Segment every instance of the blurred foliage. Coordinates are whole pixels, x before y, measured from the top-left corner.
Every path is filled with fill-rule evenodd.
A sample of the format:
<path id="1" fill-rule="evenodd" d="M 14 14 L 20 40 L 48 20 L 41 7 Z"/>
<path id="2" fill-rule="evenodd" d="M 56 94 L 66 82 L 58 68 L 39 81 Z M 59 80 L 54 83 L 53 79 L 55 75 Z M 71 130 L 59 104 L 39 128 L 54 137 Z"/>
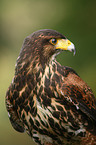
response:
<path id="1" fill-rule="evenodd" d="M 70 66 L 75 69 L 78 74 L 85 80 L 92 89 L 96 97 L 96 43 L 96 5 L 96 1 L 94 0 L 56 0 L 1 0 L 0 3 L 0 145 L 19 145 L 23 144 L 26 145 L 30 145 L 35 144 L 29 136 L 25 134 L 21 134 L 15 131 L 12 127 L 9 121 L 5 105 L 5 97 L 6 91 L 14 75 L 14 71 L 16 59 L 18 57 L 24 38 L 33 32 L 39 29 L 43 29 L 47 28 L 50 29 L 54 29 L 60 32 L 66 36 L 70 40 L 75 44 L 77 52 L 74 57 L 70 52 L 64 52 L 57 57 L 57 60 L 63 65 Z"/>

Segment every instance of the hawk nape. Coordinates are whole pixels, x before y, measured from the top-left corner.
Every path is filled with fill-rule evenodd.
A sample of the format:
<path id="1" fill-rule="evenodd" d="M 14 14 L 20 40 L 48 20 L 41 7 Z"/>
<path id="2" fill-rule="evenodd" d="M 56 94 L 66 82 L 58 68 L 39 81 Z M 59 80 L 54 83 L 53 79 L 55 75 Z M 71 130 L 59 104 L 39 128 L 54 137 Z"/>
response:
<path id="1" fill-rule="evenodd" d="M 20 54 L 17 60 L 15 71 L 15 75 L 12 81 L 6 94 L 6 105 L 8 113 L 11 123 L 15 130 L 22 132 L 26 131 L 33 139 L 37 144 L 42 145 L 86 145 L 96 145 L 96 100 L 90 88 L 78 75 L 71 67 L 62 66 L 57 62 L 55 58 L 58 54 L 64 50 L 67 50 L 75 52 L 75 48 L 73 43 L 68 40 L 65 36 L 54 30 L 44 29 L 45 30 L 40 30 L 33 33 L 25 39 L 24 43 L 21 50 Z"/>

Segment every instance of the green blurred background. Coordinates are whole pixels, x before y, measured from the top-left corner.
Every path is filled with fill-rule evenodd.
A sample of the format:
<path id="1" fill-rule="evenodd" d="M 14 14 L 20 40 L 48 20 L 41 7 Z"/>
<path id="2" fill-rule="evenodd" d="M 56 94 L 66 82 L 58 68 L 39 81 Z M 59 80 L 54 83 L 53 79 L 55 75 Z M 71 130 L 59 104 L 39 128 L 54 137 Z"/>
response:
<path id="1" fill-rule="evenodd" d="M 18 57 L 24 38 L 33 32 L 39 29 L 54 29 L 62 33 L 70 40 L 75 44 L 77 52 L 74 57 L 71 52 L 64 52 L 57 57 L 57 59 L 62 65 L 66 65 L 74 68 L 84 81 L 86 81 L 93 91 L 96 97 L 96 39 L 96 0 L 0 0 L 0 20 L 1 24 L 0 29 L 0 145 L 29 145 L 36 144 L 32 140 L 26 133 L 22 134 L 15 131 L 12 127 L 9 121 L 5 105 L 5 97 L 6 91 L 14 75 L 14 71 L 16 59 Z"/>

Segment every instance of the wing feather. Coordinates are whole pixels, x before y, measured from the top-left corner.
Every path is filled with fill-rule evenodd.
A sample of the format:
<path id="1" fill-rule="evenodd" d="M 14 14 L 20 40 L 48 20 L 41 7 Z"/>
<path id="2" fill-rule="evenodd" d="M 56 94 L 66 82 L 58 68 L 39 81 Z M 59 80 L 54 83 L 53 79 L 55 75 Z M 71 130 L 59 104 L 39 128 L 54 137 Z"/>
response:
<path id="1" fill-rule="evenodd" d="M 64 79 L 64 81 L 61 88 L 60 93 L 62 97 L 62 94 L 64 98 L 76 107 L 77 111 L 79 111 L 83 118 L 84 115 L 84 120 L 85 118 L 88 122 L 88 126 L 85 128 L 89 129 L 90 127 L 89 128 L 90 124 L 92 126 L 90 132 L 93 132 L 91 133 L 96 134 L 96 99 L 91 89 L 90 88 L 71 68 L 69 68 L 69 71 L 67 67 L 67 75 Z"/>

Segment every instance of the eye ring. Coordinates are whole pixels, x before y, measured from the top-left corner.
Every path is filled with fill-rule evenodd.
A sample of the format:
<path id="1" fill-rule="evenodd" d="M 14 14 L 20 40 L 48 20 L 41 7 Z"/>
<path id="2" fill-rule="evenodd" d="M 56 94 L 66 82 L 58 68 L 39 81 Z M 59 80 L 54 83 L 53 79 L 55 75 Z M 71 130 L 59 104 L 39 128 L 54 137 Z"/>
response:
<path id="1" fill-rule="evenodd" d="M 55 45 L 57 43 L 57 39 L 53 38 L 50 40 L 51 44 Z"/>

